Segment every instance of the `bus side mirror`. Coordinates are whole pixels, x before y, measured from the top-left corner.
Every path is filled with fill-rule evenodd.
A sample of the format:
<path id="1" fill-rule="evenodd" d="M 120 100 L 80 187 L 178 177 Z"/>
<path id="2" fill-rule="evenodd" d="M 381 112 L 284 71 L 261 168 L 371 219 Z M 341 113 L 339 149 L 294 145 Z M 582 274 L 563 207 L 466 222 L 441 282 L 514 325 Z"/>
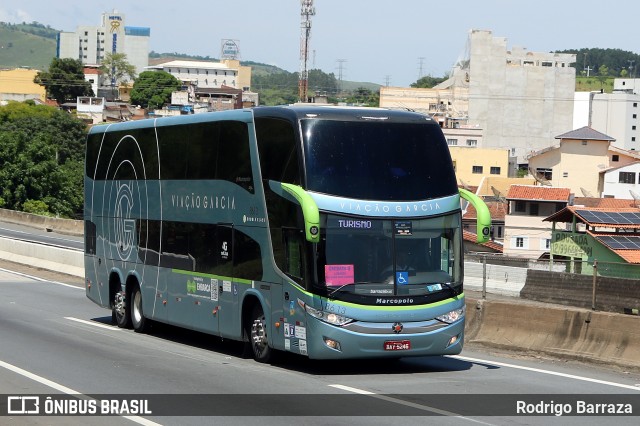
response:
<path id="1" fill-rule="evenodd" d="M 313 198 L 300 186 L 286 183 L 280 183 L 282 189 L 293 197 L 301 206 L 304 219 L 305 235 L 307 241 L 314 243 L 318 243 L 320 240 L 320 221 L 319 210 Z"/>
<path id="2" fill-rule="evenodd" d="M 477 243 L 483 243 L 488 242 L 490 238 L 491 218 L 489 210 L 487 206 L 481 198 L 469 191 L 459 187 L 460 196 L 468 201 L 475 209 L 477 213 L 476 221 L 477 231 Z"/>

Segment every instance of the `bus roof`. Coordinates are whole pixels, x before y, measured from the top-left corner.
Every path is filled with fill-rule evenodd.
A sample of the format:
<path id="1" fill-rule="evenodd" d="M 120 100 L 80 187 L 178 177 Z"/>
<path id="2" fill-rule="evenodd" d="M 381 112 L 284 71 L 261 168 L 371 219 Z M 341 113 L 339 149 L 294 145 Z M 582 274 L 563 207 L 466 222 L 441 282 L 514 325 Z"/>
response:
<path id="1" fill-rule="evenodd" d="M 311 104 L 294 104 L 281 106 L 260 106 L 252 108 L 166 117 L 161 117 L 132 121 L 96 125 L 91 128 L 89 133 L 93 134 L 111 131 L 121 131 L 152 127 L 158 127 L 206 122 L 216 119 L 248 121 L 252 112 L 257 117 L 280 117 L 292 120 L 309 119 L 313 118 L 346 121 L 355 120 L 397 122 L 429 122 L 438 125 L 430 116 L 410 111 L 396 110 L 381 108 L 338 106 Z"/>
<path id="2" fill-rule="evenodd" d="M 254 108 L 254 115 L 258 117 L 263 116 L 274 116 L 286 115 L 292 118 L 294 117 L 298 119 L 315 118 L 339 120 L 381 120 L 397 122 L 421 122 L 428 121 L 435 123 L 430 116 L 406 110 L 394 110 L 383 108 L 341 106 L 314 104 L 303 104 L 302 103 L 283 106 L 265 107 L 260 106 Z"/>

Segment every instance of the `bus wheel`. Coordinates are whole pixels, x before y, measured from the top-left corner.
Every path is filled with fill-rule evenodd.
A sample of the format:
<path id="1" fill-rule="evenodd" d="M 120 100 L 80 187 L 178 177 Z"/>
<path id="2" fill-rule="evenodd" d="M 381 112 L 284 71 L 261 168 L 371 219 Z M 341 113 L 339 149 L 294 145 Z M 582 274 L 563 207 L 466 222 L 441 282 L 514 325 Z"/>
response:
<path id="1" fill-rule="evenodd" d="M 115 294 L 112 317 L 115 316 L 116 324 L 121 328 L 131 328 L 130 305 L 130 300 L 126 296 L 126 292 L 120 291 Z"/>
<path id="2" fill-rule="evenodd" d="M 142 296 L 141 291 L 138 285 L 135 285 L 134 289 L 132 293 L 132 300 L 130 305 L 131 309 L 131 320 L 133 328 L 135 332 L 143 333 L 147 330 L 148 326 L 148 321 L 145 317 L 143 312 L 142 303 Z"/>
<path id="3" fill-rule="evenodd" d="M 267 327 L 264 313 L 260 304 L 256 304 L 253 310 L 251 318 L 252 320 L 250 330 L 250 344 L 252 349 L 254 360 L 265 363 L 270 361 L 272 354 L 272 349 L 269 347 L 268 342 Z"/>

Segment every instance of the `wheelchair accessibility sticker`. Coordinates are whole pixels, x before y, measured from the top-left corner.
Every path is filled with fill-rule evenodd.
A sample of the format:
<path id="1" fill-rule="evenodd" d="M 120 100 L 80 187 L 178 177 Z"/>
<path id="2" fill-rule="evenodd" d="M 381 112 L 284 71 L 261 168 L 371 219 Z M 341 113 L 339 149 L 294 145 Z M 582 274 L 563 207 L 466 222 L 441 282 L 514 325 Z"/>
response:
<path id="1" fill-rule="evenodd" d="M 401 271 L 403 272 L 398 271 L 397 273 L 396 271 L 396 283 L 399 285 L 408 284 L 409 282 L 409 275 L 408 271 Z"/>

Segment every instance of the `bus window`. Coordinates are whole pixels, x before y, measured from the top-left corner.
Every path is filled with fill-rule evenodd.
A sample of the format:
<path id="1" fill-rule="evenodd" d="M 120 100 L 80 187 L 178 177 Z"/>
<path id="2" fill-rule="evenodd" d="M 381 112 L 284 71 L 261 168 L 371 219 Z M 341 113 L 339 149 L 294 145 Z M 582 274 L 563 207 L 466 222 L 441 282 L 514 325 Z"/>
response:
<path id="1" fill-rule="evenodd" d="M 168 180 L 202 180 L 217 179 L 229 181 L 252 193 L 254 189 L 249 146 L 248 128 L 246 123 L 234 121 L 215 121 L 213 122 L 165 127 L 158 127 L 158 136 L 162 160 L 161 167 L 162 178 Z"/>
<path id="2" fill-rule="evenodd" d="M 260 166 L 263 179 L 300 185 L 299 159 L 296 140 L 292 123 L 286 120 L 271 118 L 256 118 L 255 123 L 257 142 L 260 158 Z"/>

